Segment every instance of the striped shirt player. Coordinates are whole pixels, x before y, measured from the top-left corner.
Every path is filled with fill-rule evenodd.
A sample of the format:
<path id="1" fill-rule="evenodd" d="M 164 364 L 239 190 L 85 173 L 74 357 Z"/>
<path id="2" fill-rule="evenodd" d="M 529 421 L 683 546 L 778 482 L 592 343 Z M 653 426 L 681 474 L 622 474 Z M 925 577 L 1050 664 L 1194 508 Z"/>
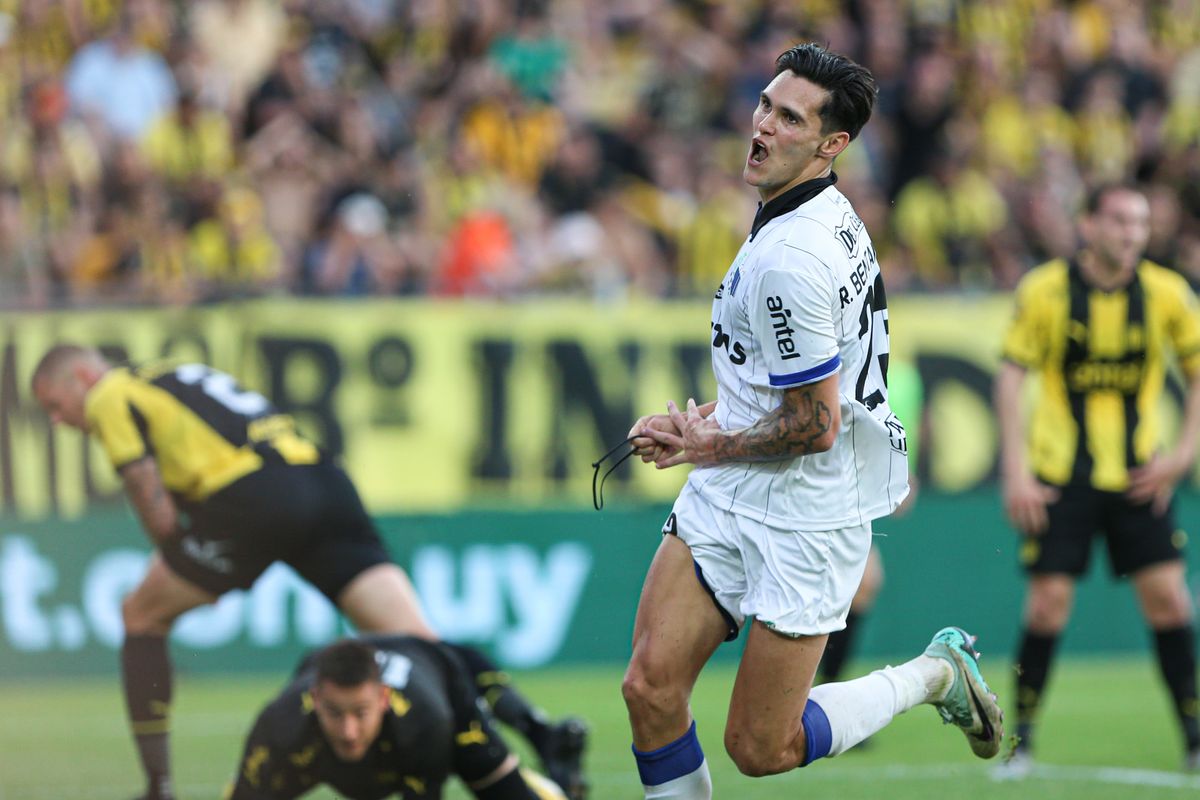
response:
<path id="1" fill-rule="evenodd" d="M 972 638 L 957 627 L 940 630 L 921 656 L 854 681 L 811 686 L 829 632 L 841 629 L 870 554 L 871 521 L 893 511 L 908 493 L 905 430 L 887 403 L 888 311 L 879 265 L 863 222 L 837 188 L 832 162 L 861 130 L 873 108 L 876 87 L 869 71 L 841 56 L 807 43 L 787 50 L 776 61 L 776 76 L 761 93 L 743 175 L 762 200 L 750 232 L 715 295 L 711 320 L 712 364 L 718 388 L 716 401 L 639 418 L 630 433 L 635 454 L 661 468 L 695 465 L 664 526 L 664 537 L 645 580 L 634 628 L 633 654 L 622 686 L 633 730 L 633 748 L 646 798 L 711 798 L 711 782 L 687 700 L 695 679 L 720 643 L 748 631 L 726 723 L 725 748 L 743 774 L 758 776 L 782 772 L 846 750 L 915 705 L 929 703 L 965 733 L 976 756 L 995 756 L 1002 738 L 1001 713 L 975 662 Z"/>
<path id="2" fill-rule="evenodd" d="M 848 201 L 835 187 L 835 173 L 800 185 L 762 206 L 744 243 L 715 295 L 712 311 L 712 364 L 717 383 L 716 420 L 723 431 L 747 427 L 779 405 L 782 391 L 839 374 L 841 425 L 837 444 L 828 451 L 775 462 L 722 464 L 694 469 L 687 484 L 713 505 L 776 527 L 821 531 L 867 523 L 894 510 L 908 492 L 905 430 L 887 403 L 888 313 L 883 280 L 868 232 Z"/>

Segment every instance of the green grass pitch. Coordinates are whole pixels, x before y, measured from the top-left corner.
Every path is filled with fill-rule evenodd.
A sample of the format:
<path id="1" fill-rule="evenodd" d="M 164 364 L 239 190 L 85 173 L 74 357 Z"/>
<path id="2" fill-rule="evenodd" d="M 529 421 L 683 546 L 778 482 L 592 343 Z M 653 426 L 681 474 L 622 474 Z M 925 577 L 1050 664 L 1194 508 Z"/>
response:
<path id="1" fill-rule="evenodd" d="M 758 780 L 741 777 L 723 752 L 721 742 L 726 702 L 733 674 L 730 667 L 715 664 L 702 678 L 693 701 L 701 738 L 712 769 L 716 797 L 737 800 L 802 797 L 807 800 L 873 798 L 898 800 L 969 796 L 974 800 L 1017 798 L 1106 800 L 1180 798 L 1200 793 L 1200 777 L 1177 772 L 1181 756 L 1177 731 L 1152 661 L 1146 657 L 1115 660 L 1066 660 L 1055 672 L 1040 734 L 1039 772 L 1021 784 L 1000 784 L 989 779 L 989 764 L 973 759 L 960 732 L 942 725 L 932 709 L 921 707 L 909 712 L 872 740 L 869 747 L 789 774 Z M 126 728 L 116 674 L 110 678 L 21 684 L 0 683 L 0 800 L 129 800 L 141 786 Z M 244 733 L 259 706 L 279 687 L 282 677 L 182 677 L 177 680 L 174 759 L 181 800 L 217 799 L 236 764 Z M 637 800 L 642 797 L 631 755 L 617 667 L 539 671 L 517 675 L 520 688 L 554 714 L 577 713 L 588 719 L 594 732 L 587 763 L 595 800 Z M 1011 682 L 1003 663 L 985 661 L 985 671 L 1007 701 Z M 454 786 L 447 798 L 462 800 L 468 793 Z M 327 800 L 335 795 L 321 790 L 309 796 Z"/>

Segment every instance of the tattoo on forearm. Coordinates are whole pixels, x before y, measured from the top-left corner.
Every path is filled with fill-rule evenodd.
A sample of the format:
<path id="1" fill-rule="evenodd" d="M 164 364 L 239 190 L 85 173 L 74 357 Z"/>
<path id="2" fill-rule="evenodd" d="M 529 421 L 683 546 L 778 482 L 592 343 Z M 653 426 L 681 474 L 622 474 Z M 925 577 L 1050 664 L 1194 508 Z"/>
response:
<path id="1" fill-rule="evenodd" d="M 176 519 L 176 511 L 174 502 L 161 479 L 153 462 L 146 461 L 133 464 L 127 467 L 123 476 L 128 495 L 144 527 L 153 538 L 158 539 L 169 534 L 174 527 Z"/>
<path id="2" fill-rule="evenodd" d="M 796 392 L 786 392 L 782 404 L 749 427 L 733 435 L 719 439 L 715 449 L 717 456 L 722 460 L 749 461 L 770 461 L 818 452 L 817 442 L 832 428 L 832 412 L 826 403 L 814 397 L 810 389 Z"/>

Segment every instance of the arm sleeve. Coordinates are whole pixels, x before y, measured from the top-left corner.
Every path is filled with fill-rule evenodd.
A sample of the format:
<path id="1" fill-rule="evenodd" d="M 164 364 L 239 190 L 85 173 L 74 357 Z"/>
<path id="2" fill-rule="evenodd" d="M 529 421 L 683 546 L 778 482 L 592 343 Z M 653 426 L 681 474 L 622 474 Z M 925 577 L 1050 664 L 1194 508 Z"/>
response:
<path id="1" fill-rule="evenodd" d="M 1030 280 L 1026 279 L 1019 284 L 1015 294 L 1014 312 L 1003 342 L 1002 357 L 1007 360 L 1027 369 L 1036 369 L 1042 366 L 1046 358 L 1048 338 L 1040 311 L 1041 305 L 1036 301 L 1039 296 Z"/>
<path id="2" fill-rule="evenodd" d="M 148 441 L 148 429 L 146 419 L 137 408 L 129 394 L 121 385 L 101 384 L 88 399 L 86 414 L 91 431 L 100 442 L 114 468 L 119 470 L 126 465 L 152 454 Z"/>
<path id="3" fill-rule="evenodd" d="M 300 795 L 290 787 L 295 783 L 288 779 L 286 761 L 270 736 L 270 707 L 259 716 L 247 740 L 233 787 L 225 800 L 288 800 Z"/>
<path id="4" fill-rule="evenodd" d="M 786 269 L 773 269 L 764 273 L 747 299 L 750 327 L 760 342 L 772 387 L 787 388 L 817 382 L 838 371 L 841 365 L 833 311 L 837 295 L 829 269 L 812 259 L 797 259 Z"/>

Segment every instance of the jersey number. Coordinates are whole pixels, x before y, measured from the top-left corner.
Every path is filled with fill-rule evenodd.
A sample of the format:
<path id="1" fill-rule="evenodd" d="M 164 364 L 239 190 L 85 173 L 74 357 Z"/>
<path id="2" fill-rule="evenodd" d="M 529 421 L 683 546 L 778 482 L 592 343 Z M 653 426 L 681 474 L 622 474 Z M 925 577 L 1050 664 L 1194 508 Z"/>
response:
<path id="1" fill-rule="evenodd" d="M 186 364 L 176 369 L 176 377 L 184 384 L 200 386 L 204 393 L 235 413 L 247 417 L 255 417 L 269 410 L 269 401 L 260 394 L 240 388 L 233 377 L 200 364 Z"/>
<path id="2" fill-rule="evenodd" d="M 865 361 L 856 381 L 856 399 L 870 410 L 882 403 L 886 396 L 889 349 L 887 304 L 882 275 L 877 274 L 872 286 L 867 289 L 859 321 L 859 339 L 866 339 L 867 351 Z"/>

